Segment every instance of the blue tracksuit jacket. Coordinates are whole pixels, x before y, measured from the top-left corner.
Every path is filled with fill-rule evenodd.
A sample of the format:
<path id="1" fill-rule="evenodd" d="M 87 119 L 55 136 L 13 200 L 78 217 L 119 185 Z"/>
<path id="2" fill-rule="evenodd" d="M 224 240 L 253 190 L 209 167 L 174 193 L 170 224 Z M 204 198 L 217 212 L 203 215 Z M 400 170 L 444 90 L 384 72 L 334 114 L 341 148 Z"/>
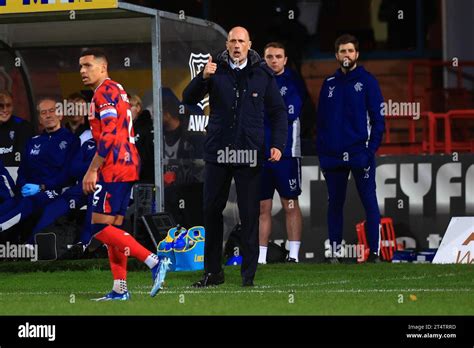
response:
<path id="1" fill-rule="evenodd" d="M 372 157 L 379 147 L 382 140 L 384 129 L 384 118 L 381 114 L 383 99 L 379 85 L 374 76 L 365 70 L 361 65 L 344 75 L 340 68 L 331 76 L 325 79 L 320 93 L 317 120 L 317 146 L 319 155 L 340 158 L 347 152 L 350 156 L 365 151 Z"/>
<path id="2" fill-rule="evenodd" d="M 48 134 L 45 130 L 42 134 L 33 137 L 28 141 L 18 172 L 16 189 L 19 193 L 22 187 L 27 183 L 31 183 L 40 185 L 44 184 L 47 190 L 60 190 L 70 183 L 69 174 L 69 167 L 72 159 L 79 150 L 80 144 L 79 138 L 65 128 L 61 128 L 58 130 Z"/>
<path id="3" fill-rule="evenodd" d="M 283 98 L 287 108 L 288 118 L 288 132 L 286 146 L 284 152 L 282 153 L 283 157 L 301 157 L 300 128 L 300 117 L 305 96 L 305 91 L 302 80 L 289 68 L 285 68 L 284 72 L 279 75 L 275 75 L 275 79 L 277 83 L 280 93 Z M 271 122 L 266 112 L 265 115 L 264 123 L 265 127 L 265 142 L 266 158 L 270 158 L 271 138 Z"/>

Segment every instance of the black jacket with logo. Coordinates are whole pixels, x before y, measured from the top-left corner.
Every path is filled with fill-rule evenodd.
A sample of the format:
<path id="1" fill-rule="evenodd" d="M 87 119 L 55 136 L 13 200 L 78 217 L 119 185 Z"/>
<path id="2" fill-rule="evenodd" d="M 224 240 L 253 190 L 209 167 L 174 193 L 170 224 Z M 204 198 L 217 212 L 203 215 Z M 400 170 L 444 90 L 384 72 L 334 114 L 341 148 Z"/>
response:
<path id="1" fill-rule="evenodd" d="M 205 95 L 209 93 L 210 107 L 210 115 L 204 147 L 204 160 L 211 162 L 217 162 L 218 152 L 227 148 L 235 150 L 257 150 L 259 164 L 264 159 L 264 109 L 268 114 L 272 130 L 271 147 L 277 148 L 283 153 L 286 144 L 288 127 L 287 122 L 287 110 L 276 83 L 273 72 L 260 57 L 257 52 L 249 49 L 247 66 L 237 73 L 229 66 L 229 55 L 227 49 L 218 55 L 216 59 L 217 67 L 216 73 L 208 79 L 204 80 L 202 71 L 192 80 L 183 92 L 183 103 L 188 104 L 196 104 L 203 99 Z"/>

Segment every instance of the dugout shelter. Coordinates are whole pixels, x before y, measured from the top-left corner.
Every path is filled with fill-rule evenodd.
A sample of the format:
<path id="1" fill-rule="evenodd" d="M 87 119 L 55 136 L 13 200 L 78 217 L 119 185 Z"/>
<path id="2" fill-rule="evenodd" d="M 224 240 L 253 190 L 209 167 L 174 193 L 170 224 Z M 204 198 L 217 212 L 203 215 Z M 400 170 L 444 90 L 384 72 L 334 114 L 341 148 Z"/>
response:
<path id="1" fill-rule="evenodd" d="M 214 23 L 195 18 L 187 17 L 185 13 L 174 14 L 114 0 L 0 0 L 0 89 L 9 89 L 14 97 L 15 114 L 29 120 L 37 126 L 34 103 L 42 95 L 54 95 L 64 100 L 72 93 L 80 91 L 87 95 L 93 93 L 82 85 L 78 65 L 80 53 L 86 48 L 99 47 L 104 49 L 109 59 L 109 71 L 111 78 L 122 84 L 128 93 L 139 95 L 143 101 L 143 107 L 151 111 L 154 127 L 156 206 L 158 211 L 164 211 L 163 167 L 166 162 L 163 145 L 163 117 L 162 90 L 176 99 L 179 116 L 188 119 L 184 124 L 189 125 L 189 110 L 179 103 L 183 90 L 187 84 L 202 68 L 207 60 L 207 54 L 216 52 L 225 48 L 226 32 Z M 205 99 L 192 112 L 191 132 L 203 134 L 208 115 L 208 103 Z"/>

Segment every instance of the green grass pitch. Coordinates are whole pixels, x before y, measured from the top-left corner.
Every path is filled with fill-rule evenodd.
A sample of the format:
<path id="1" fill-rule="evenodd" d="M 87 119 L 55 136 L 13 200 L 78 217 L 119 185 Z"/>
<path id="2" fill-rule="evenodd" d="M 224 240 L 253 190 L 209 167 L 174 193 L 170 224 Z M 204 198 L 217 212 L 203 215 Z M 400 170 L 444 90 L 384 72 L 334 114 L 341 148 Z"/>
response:
<path id="1" fill-rule="evenodd" d="M 240 283 L 240 266 L 225 267 L 226 282 L 221 286 L 204 289 L 195 289 L 188 286 L 201 276 L 201 272 L 174 272 L 168 274 L 164 289 L 154 298 L 150 298 L 151 277 L 150 272 L 131 262 L 128 283 L 132 298 L 129 302 L 95 302 L 90 299 L 99 297 L 111 290 L 112 278 L 106 260 L 81 260 L 31 263 L 25 262 L 0 262 L 0 315 L 474 315 L 474 268 L 470 265 L 394 264 L 281 264 L 259 266 L 254 288 L 241 288 Z M 45 271 L 55 267 L 56 271 Z"/>

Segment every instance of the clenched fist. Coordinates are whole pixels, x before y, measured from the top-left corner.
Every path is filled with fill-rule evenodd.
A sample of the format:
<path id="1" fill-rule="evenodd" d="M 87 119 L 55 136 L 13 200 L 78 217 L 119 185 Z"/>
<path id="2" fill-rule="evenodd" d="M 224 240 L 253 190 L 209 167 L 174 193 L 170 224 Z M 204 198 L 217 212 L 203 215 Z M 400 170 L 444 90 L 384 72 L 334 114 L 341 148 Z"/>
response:
<path id="1" fill-rule="evenodd" d="M 217 64 L 212 62 L 212 56 L 210 56 L 206 65 L 205 66 L 203 73 L 203 79 L 207 79 L 216 72 L 217 68 Z"/>

